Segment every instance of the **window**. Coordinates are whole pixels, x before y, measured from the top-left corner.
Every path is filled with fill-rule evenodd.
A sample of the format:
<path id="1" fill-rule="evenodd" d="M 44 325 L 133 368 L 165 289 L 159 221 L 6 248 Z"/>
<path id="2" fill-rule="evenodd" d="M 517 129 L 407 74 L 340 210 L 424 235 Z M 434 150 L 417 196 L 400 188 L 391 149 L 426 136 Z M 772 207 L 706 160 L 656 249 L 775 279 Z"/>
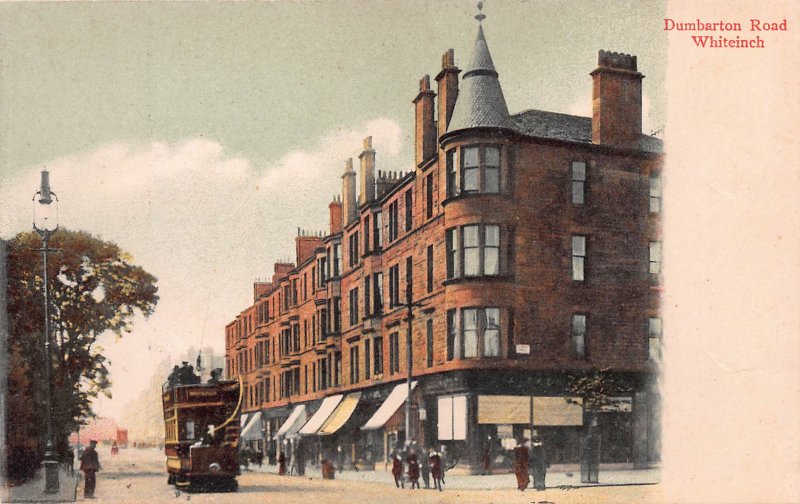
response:
<path id="1" fill-rule="evenodd" d="M 382 212 L 375 212 L 373 219 L 373 249 L 378 250 L 382 245 Z"/>
<path id="2" fill-rule="evenodd" d="M 349 321 L 351 326 L 358 324 L 358 298 L 359 300 L 358 291 L 358 287 L 352 288 L 349 293 Z"/>
<path id="3" fill-rule="evenodd" d="M 485 320 L 483 338 L 484 342 L 483 349 L 483 357 L 500 357 L 500 331 L 499 308 L 486 308 L 484 313 L 485 315 Z"/>
<path id="4" fill-rule="evenodd" d="M 433 173 L 431 173 L 426 176 L 425 190 L 426 188 L 426 216 L 429 220 L 433 215 L 433 205 L 434 207 L 433 196 L 434 192 L 433 187 Z"/>
<path id="5" fill-rule="evenodd" d="M 662 195 L 661 178 L 657 176 L 651 176 L 649 180 L 649 211 L 652 213 L 659 213 L 661 210 L 661 201 Z"/>
<path id="6" fill-rule="evenodd" d="M 373 345 L 373 354 L 374 374 L 378 375 L 383 373 L 383 342 L 382 337 L 379 336 L 374 338 Z"/>
<path id="7" fill-rule="evenodd" d="M 394 265 L 389 270 L 389 305 L 390 309 L 395 307 L 399 305 L 399 265 Z"/>
<path id="8" fill-rule="evenodd" d="M 333 264 L 332 275 L 334 278 L 340 276 L 342 268 L 341 248 L 341 244 L 337 243 L 333 245 Z"/>
<path id="9" fill-rule="evenodd" d="M 448 198 L 453 197 L 458 195 L 457 175 L 456 166 L 456 158 L 457 149 L 452 149 L 446 153 L 446 192 Z"/>
<path id="10" fill-rule="evenodd" d="M 336 351 L 334 355 L 333 378 L 333 386 L 340 386 L 342 383 L 342 355 L 340 351 Z"/>
<path id="11" fill-rule="evenodd" d="M 500 227 L 496 225 L 479 225 L 475 224 L 447 230 L 446 236 L 447 256 L 447 269 L 448 279 L 462 276 L 459 266 L 463 262 L 463 276 L 492 276 L 500 274 Z M 461 235 L 461 245 L 459 248 L 459 230 Z"/>
<path id="12" fill-rule="evenodd" d="M 413 258 L 410 256 L 406 258 L 406 287 L 405 291 L 406 299 L 406 303 L 411 303 L 413 299 Z"/>
<path id="13" fill-rule="evenodd" d="M 370 340 L 368 339 L 364 341 L 364 375 L 365 379 L 369 379 L 371 370 L 370 361 L 371 356 L 370 347 Z"/>
<path id="14" fill-rule="evenodd" d="M 350 235 L 349 240 L 348 256 L 349 260 L 349 266 L 352 267 L 356 266 L 359 262 L 359 235 L 357 231 Z"/>
<path id="15" fill-rule="evenodd" d="M 292 305 L 295 306 L 298 304 L 298 280 L 293 278 L 292 283 Z"/>
<path id="16" fill-rule="evenodd" d="M 390 243 L 396 240 L 398 236 L 398 203 L 396 199 L 389 204 L 388 239 L 389 244 Z"/>
<path id="17" fill-rule="evenodd" d="M 412 189 L 408 189 L 405 193 L 405 231 L 407 232 L 411 230 L 413 226 L 413 196 Z"/>
<path id="18" fill-rule="evenodd" d="M 461 193 L 500 193 L 500 149 L 496 146 L 486 146 L 470 146 L 462 148 L 460 154 L 461 169 L 460 188 Z M 448 195 L 455 196 L 456 188 L 455 160 L 449 154 L 446 160 Z"/>
<path id="19" fill-rule="evenodd" d="M 477 336 L 478 330 L 477 309 L 464 309 L 462 312 L 462 332 L 463 336 L 462 341 L 462 350 L 461 355 L 465 358 L 477 357 L 478 353 L 478 347 Z"/>
<path id="20" fill-rule="evenodd" d="M 340 333 L 341 325 L 341 298 L 337 296 L 333 298 L 333 332 L 337 334 Z"/>
<path id="21" fill-rule="evenodd" d="M 373 284 L 374 290 L 373 294 L 374 300 L 374 305 L 373 314 L 377 316 L 382 314 L 383 308 L 383 283 L 382 281 L 383 277 L 383 273 L 373 273 Z"/>
<path id="22" fill-rule="evenodd" d="M 426 322 L 426 361 L 427 367 L 433 367 L 433 360 L 434 330 L 433 319 L 428 319 Z"/>
<path id="23" fill-rule="evenodd" d="M 572 279 L 575 281 L 585 281 L 585 269 L 586 247 L 586 236 L 572 236 L 571 240 L 572 244 Z"/>
<path id="24" fill-rule="evenodd" d="M 357 383 L 359 380 L 359 349 L 356 345 L 350 348 L 350 383 L 353 384 Z"/>
<path id="25" fill-rule="evenodd" d="M 571 199 L 573 204 L 578 205 L 583 205 L 585 201 L 586 165 L 586 163 L 582 161 L 573 161 L 571 167 L 571 178 L 572 182 L 571 189 Z"/>
<path id="26" fill-rule="evenodd" d="M 453 309 L 447 312 L 447 359 L 452 360 L 456 358 L 500 357 L 501 343 L 500 309 L 495 307 L 462 308 L 459 320 L 457 310 Z M 433 328 L 432 323 L 430 329 L 432 335 Z"/>
<path id="27" fill-rule="evenodd" d="M 586 332 L 587 326 L 586 315 L 582 314 L 574 314 L 572 317 L 572 337 L 575 354 L 580 357 L 585 357 L 586 353 Z"/>
<path id="28" fill-rule="evenodd" d="M 326 278 L 326 265 L 327 261 L 324 257 L 317 260 L 318 284 L 319 287 L 324 287 Z"/>
<path id="29" fill-rule="evenodd" d="M 452 309 L 447 311 L 447 360 L 453 360 L 455 357 L 455 349 L 458 345 L 458 329 L 456 325 L 456 317 L 457 309 Z"/>
<path id="30" fill-rule="evenodd" d="M 372 308 L 371 301 L 371 277 L 367 274 L 364 279 L 364 318 L 370 317 Z"/>
<path id="31" fill-rule="evenodd" d="M 428 293 L 432 292 L 433 288 L 434 277 L 433 249 L 433 245 L 429 245 L 426 250 L 426 270 L 427 275 L 426 282 L 426 289 Z"/>
<path id="32" fill-rule="evenodd" d="M 661 243 L 657 241 L 655 242 L 649 242 L 649 272 L 654 275 L 660 274 L 661 270 Z"/>
<path id="33" fill-rule="evenodd" d="M 455 278 L 460 276 L 460 271 L 458 257 L 459 259 L 458 248 L 459 250 L 458 233 L 458 229 L 456 228 L 447 229 L 446 236 L 447 257 L 446 266 L 448 279 Z"/>
<path id="34" fill-rule="evenodd" d="M 370 224 L 370 217 L 368 214 L 364 219 L 363 226 L 363 230 L 364 240 L 363 244 L 364 248 L 364 254 L 367 255 L 370 251 L 370 244 L 371 246 L 370 237 L 370 233 L 371 229 Z"/>
<path id="35" fill-rule="evenodd" d="M 661 358 L 662 323 L 661 318 L 649 317 L 648 344 L 648 352 L 649 360 L 655 362 L 659 362 Z"/>
<path id="36" fill-rule="evenodd" d="M 400 368 L 399 363 L 399 332 L 394 332 L 390 334 L 390 367 L 389 372 L 390 374 L 399 372 Z"/>

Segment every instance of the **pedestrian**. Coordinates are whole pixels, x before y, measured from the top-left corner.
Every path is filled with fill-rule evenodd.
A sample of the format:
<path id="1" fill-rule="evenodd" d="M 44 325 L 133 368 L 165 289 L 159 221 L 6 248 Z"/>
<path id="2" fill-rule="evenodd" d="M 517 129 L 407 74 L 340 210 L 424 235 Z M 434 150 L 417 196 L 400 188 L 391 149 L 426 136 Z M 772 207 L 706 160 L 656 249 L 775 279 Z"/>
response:
<path id="1" fill-rule="evenodd" d="M 484 448 L 484 452 L 481 461 L 482 462 L 483 474 L 487 475 L 491 474 L 491 453 L 490 446 L 488 445 Z"/>
<path id="2" fill-rule="evenodd" d="M 425 488 L 428 489 L 430 488 L 430 475 L 431 471 L 430 460 L 429 456 L 426 455 L 430 450 L 425 449 L 421 458 L 421 474 Z"/>
<path id="3" fill-rule="evenodd" d="M 344 462 L 344 453 L 343 449 L 341 445 L 337 445 L 337 466 L 336 468 L 339 473 L 343 470 Z"/>
<path id="4" fill-rule="evenodd" d="M 547 463 L 542 441 L 538 436 L 533 436 L 532 445 L 530 452 L 530 468 L 533 476 L 534 486 L 535 490 L 545 490 L 546 487 L 545 482 L 547 466 Z"/>
<path id="5" fill-rule="evenodd" d="M 400 457 L 399 453 L 395 452 L 393 456 L 392 471 L 393 476 L 396 484 L 396 487 L 400 488 L 404 488 L 403 473 L 404 471 L 402 459 Z"/>
<path id="6" fill-rule="evenodd" d="M 282 450 L 279 454 L 278 459 L 279 471 L 278 475 L 285 475 L 286 473 L 286 457 L 283 451 Z"/>
<path id="7" fill-rule="evenodd" d="M 74 454 L 73 447 L 69 446 L 66 452 L 64 461 L 65 469 L 70 476 L 74 475 Z"/>
<path id="8" fill-rule="evenodd" d="M 411 489 L 419 489 L 420 465 L 415 451 L 412 451 L 409 455 L 407 459 L 408 467 L 408 477 L 411 484 Z"/>
<path id="9" fill-rule="evenodd" d="M 95 473 L 101 470 L 101 468 L 98 455 L 95 449 L 97 442 L 96 440 L 90 440 L 90 446 L 84 450 L 80 458 L 80 469 L 84 474 L 84 498 L 94 498 L 94 494 L 96 485 L 96 478 Z"/>
<path id="10" fill-rule="evenodd" d="M 442 478 L 444 473 L 443 468 L 441 455 L 433 449 L 431 449 L 429 457 L 431 474 L 432 478 L 433 478 L 434 488 L 442 492 Z"/>
<path id="11" fill-rule="evenodd" d="M 524 491 L 530 482 L 530 478 L 528 473 L 529 463 L 529 451 L 525 443 L 525 439 L 520 439 L 514 451 L 515 455 L 514 470 L 517 480 L 519 490 Z"/>
<path id="12" fill-rule="evenodd" d="M 113 455 L 117 455 L 119 451 L 118 445 L 116 441 L 113 441 L 112 444 L 110 452 Z"/>

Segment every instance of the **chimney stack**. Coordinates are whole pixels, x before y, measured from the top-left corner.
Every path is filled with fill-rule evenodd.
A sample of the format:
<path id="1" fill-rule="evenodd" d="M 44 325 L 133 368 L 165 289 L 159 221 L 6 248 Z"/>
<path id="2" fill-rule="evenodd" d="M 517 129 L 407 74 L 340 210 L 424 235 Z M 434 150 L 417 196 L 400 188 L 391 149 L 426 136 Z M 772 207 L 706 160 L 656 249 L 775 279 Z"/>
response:
<path id="1" fill-rule="evenodd" d="M 642 125 L 642 80 L 644 76 L 637 71 L 637 61 L 635 56 L 600 50 L 598 56 L 598 68 L 591 73 L 593 80 L 592 143 L 636 148 L 639 144 Z"/>
<path id="2" fill-rule="evenodd" d="M 436 144 L 437 138 L 434 105 L 434 100 L 435 94 L 430 88 L 430 77 L 426 74 L 420 81 L 419 95 L 412 101 L 415 105 L 415 163 L 418 166 L 432 157 L 437 151 Z"/>
<path id="3" fill-rule="evenodd" d="M 350 157 L 345 164 L 345 171 L 342 177 L 342 185 L 343 225 L 345 227 L 356 219 L 357 215 L 355 188 L 355 182 L 356 174 L 353 168 L 353 161 Z"/>
<path id="4" fill-rule="evenodd" d="M 456 67 L 454 61 L 454 50 L 450 49 L 442 55 L 442 71 L 435 77 L 438 84 L 438 94 L 439 98 L 438 109 L 438 135 L 441 136 L 447 131 L 447 127 L 452 116 L 453 111 L 458 95 L 458 75 L 461 70 Z"/>
<path id="5" fill-rule="evenodd" d="M 363 151 L 359 156 L 361 163 L 361 188 L 359 204 L 370 203 L 375 200 L 375 151 L 372 147 L 372 136 L 367 136 L 363 142 Z"/>
<path id="6" fill-rule="evenodd" d="M 330 224 L 330 231 L 329 231 L 331 235 L 336 234 L 342 231 L 343 227 L 342 222 L 343 217 L 342 212 L 342 204 L 340 196 L 334 196 L 333 201 L 329 204 Z"/>

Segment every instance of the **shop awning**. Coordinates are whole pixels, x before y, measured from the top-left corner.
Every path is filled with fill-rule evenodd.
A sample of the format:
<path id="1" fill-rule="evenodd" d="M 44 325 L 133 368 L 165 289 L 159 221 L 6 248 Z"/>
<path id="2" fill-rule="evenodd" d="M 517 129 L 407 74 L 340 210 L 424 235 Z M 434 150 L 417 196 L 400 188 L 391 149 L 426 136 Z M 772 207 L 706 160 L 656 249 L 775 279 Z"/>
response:
<path id="1" fill-rule="evenodd" d="M 531 418 L 531 396 L 482 395 L 478 395 L 478 424 L 530 424 Z"/>
<path id="2" fill-rule="evenodd" d="M 306 408 L 306 404 L 295 406 L 287 419 L 276 432 L 274 436 L 290 436 L 295 435 L 300 428 L 307 421 Z"/>
<path id="3" fill-rule="evenodd" d="M 244 428 L 246 426 L 247 422 L 249 419 L 251 414 L 249 413 L 241 413 L 240 418 L 240 430 Z"/>
<path id="4" fill-rule="evenodd" d="M 348 420 L 351 417 L 357 406 L 361 396 L 361 392 L 355 392 L 347 395 L 339 404 L 330 416 L 324 423 L 317 433 L 320 435 L 330 435 L 336 433 Z"/>
<path id="5" fill-rule="evenodd" d="M 583 410 L 582 399 L 577 397 L 533 397 L 533 426 L 583 426 Z"/>
<path id="6" fill-rule="evenodd" d="M 405 401 L 408 395 L 407 390 L 408 386 L 407 383 L 402 383 L 395 386 L 387 398 L 375 413 L 361 428 L 363 430 L 378 429 L 383 427 L 389 419 L 400 407 Z M 415 380 L 411 385 L 413 391 L 417 384 Z"/>
<path id="7" fill-rule="evenodd" d="M 244 428 L 240 433 L 240 439 L 247 440 L 255 440 L 260 439 L 262 435 L 261 428 L 261 412 L 255 412 L 249 420 L 247 424 Z"/>
<path id="8" fill-rule="evenodd" d="M 337 394 L 337 395 L 326 397 L 315 414 L 303 426 L 299 431 L 299 434 L 304 435 L 312 435 L 317 433 L 324 423 L 331 415 L 343 398 L 343 394 Z"/>

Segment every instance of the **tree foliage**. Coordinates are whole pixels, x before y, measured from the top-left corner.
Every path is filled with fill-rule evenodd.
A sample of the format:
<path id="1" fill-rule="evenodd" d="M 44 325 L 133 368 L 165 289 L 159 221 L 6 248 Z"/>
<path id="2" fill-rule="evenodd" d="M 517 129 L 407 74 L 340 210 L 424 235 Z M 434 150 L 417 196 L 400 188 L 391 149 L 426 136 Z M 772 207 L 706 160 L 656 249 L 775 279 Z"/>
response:
<path id="1" fill-rule="evenodd" d="M 131 324 L 137 314 L 151 315 L 158 301 L 156 278 L 132 262 L 131 257 L 114 244 L 80 231 L 59 230 L 49 239 L 50 247 L 57 250 L 48 254 L 48 287 L 50 295 L 51 372 L 54 438 L 62 444 L 81 418 L 91 416 L 91 399 L 101 393 L 110 396 L 107 361 L 95 344 L 99 336 L 108 331 L 120 336 L 131 331 Z M 15 418 L 17 411 L 11 411 L 9 440 L 23 429 L 34 429 L 42 438 L 45 431 L 44 312 L 42 240 L 35 232 L 24 232 L 13 238 L 8 245 L 8 300 L 11 368 L 16 370 L 9 382 L 9 393 L 28 397 L 34 406 L 31 419 Z M 28 369 L 28 377 L 20 373 Z"/>
<path id="2" fill-rule="evenodd" d="M 595 412 L 605 407 L 618 405 L 616 398 L 631 392 L 631 387 L 617 376 L 606 369 L 601 369 L 590 373 L 572 376 L 568 377 L 568 390 L 573 394 L 582 398 L 587 411 Z"/>

